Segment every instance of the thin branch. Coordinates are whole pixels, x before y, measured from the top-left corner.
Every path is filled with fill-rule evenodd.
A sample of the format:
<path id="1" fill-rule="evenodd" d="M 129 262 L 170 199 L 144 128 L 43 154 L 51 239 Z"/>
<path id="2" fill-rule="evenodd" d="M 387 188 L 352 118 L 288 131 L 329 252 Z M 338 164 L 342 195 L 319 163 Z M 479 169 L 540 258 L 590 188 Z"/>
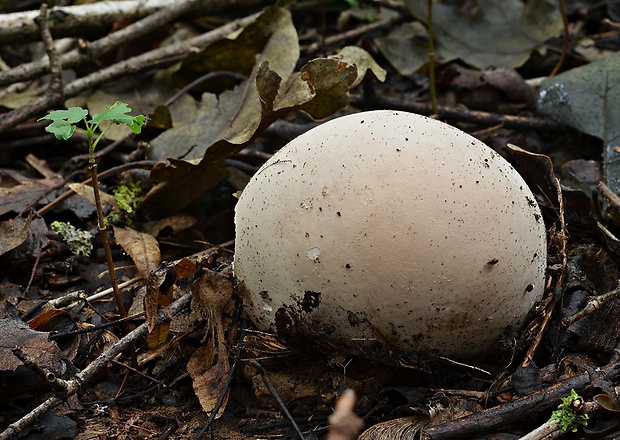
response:
<path id="1" fill-rule="evenodd" d="M 83 370 L 74 376 L 71 380 L 65 381 L 67 392 L 67 396 L 77 393 L 82 387 L 94 379 L 102 368 L 110 361 L 122 353 L 139 338 L 144 336 L 148 331 L 148 325 L 144 323 L 125 336 L 103 353 Z M 27 427 L 36 421 L 48 411 L 61 404 L 64 400 L 59 397 L 54 396 L 49 398 L 25 416 L 16 422 L 11 424 L 7 429 L 0 434 L 0 440 L 8 440 L 17 437 Z M 156 320 L 156 324 L 160 324 L 165 321 L 170 319 L 184 309 L 189 306 L 191 300 L 192 294 L 188 293 L 173 303 L 167 308 L 159 312 Z"/>
<path id="2" fill-rule="evenodd" d="M 561 69 L 564 63 L 566 56 L 568 52 L 570 40 L 569 28 L 569 24 L 568 20 L 566 7 L 565 0 L 559 0 L 560 11 L 562 18 L 564 30 L 563 42 L 562 51 L 559 58 L 557 63 L 552 71 L 549 75 L 551 77 L 557 74 Z"/>
<path id="3" fill-rule="evenodd" d="M 471 438 L 490 432 L 504 425 L 517 423 L 521 419 L 530 416 L 533 412 L 538 413 L 549 410 L 557 406 L 563 397 L 569 394 L 572 388 L 580 394 L 591 386 L 590 373 L 585 373 L 561 380 L 550 386 L 534 393 L 501 405 L 483 410 L 474 414 L 426 429 L 427 438 L 431 440 L 441 440 Z M 610 380 L 617 380 L 620 376 L 620 363 L 612 363 L 596 370 Z"/>
<path id="4" fill-rule="evenodd" d="M 577 321 L 589 315 L 602 308 L 606 304 L 612 300 L 618 297 L 620 293 L 620 287 L 619 287 L 603 294 L 595 296 L 589 299 L 589 300 L 585 307 L 580 311 L 569 317 L 564 318 L 562 321 L 563 326 L 567 327 L 573 324 Z"/>
<path id="5" fill-rule="evenodd" d="M 260 373 L 264 383 L 274 398 L 289 421 L 289 422 L 300 440 L 305 440 L 305 438 L 299 427 L 290 413 L 274 387 L 269 379 L 267 374 L 264 368 L 257 360 L 252 360 L 248 362 L 253 366 L 258 369 Z"/>
<path id="6" fill-rule="evenodd" d="M 55 38 L 72 37 L 84 37 L 84 35 L 94 35 L 104 33 L 109 30 L 111 25 L 122 17 L 130 17 L 134 19 L 140 19 L 175 3 L 168 0 L 122 0 L 118 1 L 100 1 L 89 4 L 53 7 L 50 12 L 55 19 L 50 23 L 51 31 Z M 33 21 L 38 11 L 26 11 L 0 15 L 0 44 L 14 44 L 34 41 L 38 39 L 37 27 Z M 242 8 L 251 8 L 273 4 L 272 0 L 197 0 L 196 12 L 191 15 L 207 15 L 230 11 L 236 11 Z"/>
<path id="7" fill-rule="evenodd" d="M 48 17 L 48 8 L 46 3 L 42 3 L 40 10 L 40 15 L 35 20 L 36 24 L 39 26 L 43 43 L 48 57 L 43 59 L 47 60 L 50 67 L 51 80 L 47 92 L 47 94 L 51 100 L 60 103 L 63 101 L 63 94 L 62 90 L 63 86 L 62 73 L 62 69 L 53 39 L 48 26 L 49 22 Z"/>
<path id="8" fill-rule="evenodd" d="M 466 122 L 486 126 L 501 125 L 506 128 L 513 129 L 524 129 L 555 133 L 566 132 L 566 126 L 550 118 L 539 118 L 508 115 L 464 109 L 455 107 L 438 106 L 438 116 L 443 120 Z M 355 106 L 366 109 L 371 108 L 383 108 L 406 111 L 429 116 L 433 114 L 432 105 L 424 102 L 407 101 L 400 97 L 394 98 L 383 95 L 365 96 L 351 94 L 351 101 Z"/>
<path id="9" fill-rule="evenodd" d="M 167 63 L 184 58 L 191 52 L 204 47 L 227 36 L 233 32 L 254 22 L 261 13 L 256 13 L 242 19 L 236 20 L 209 32 L 200 35 L 188 40 L 153 50 L 115 64 L 67 84 L 65 88 L 65 99 L 74 97 L 87 90 L 109 81 L 145 70 L 155 64 Z M 44 97 L 31 101 L 28 105 L 4 114 L 0 115 L 0 133 L 5 131 L 31 118 L 36 116 L 57 105 L 48 98 Z"/>

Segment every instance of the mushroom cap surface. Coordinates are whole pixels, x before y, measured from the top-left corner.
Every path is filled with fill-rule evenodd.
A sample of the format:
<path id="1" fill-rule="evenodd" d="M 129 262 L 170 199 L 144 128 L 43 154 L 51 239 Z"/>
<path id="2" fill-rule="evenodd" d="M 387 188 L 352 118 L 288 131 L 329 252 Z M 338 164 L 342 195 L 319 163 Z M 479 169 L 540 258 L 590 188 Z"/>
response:
<path id="1" fill-rule="evenodd" d="M 531 307 L 543 295 L 546 263 L 546 231 L 538 205 L 523 179 L 505 159 L 480 141 L 458 129 L 427 117 L 399 111 L 375 111 L 358 113 L 331 120 L 295 138 L 265 163 L 249 182 L 238 201 L 235 214 L 236 234 L 234 274 L 246 288 L 245 308 L 257 328 L 306 341 L 328 352 L 355 354 L 385 362 L 437 355 L 468 361 L 490 354 L 501 335 L 520 326 Z"/>

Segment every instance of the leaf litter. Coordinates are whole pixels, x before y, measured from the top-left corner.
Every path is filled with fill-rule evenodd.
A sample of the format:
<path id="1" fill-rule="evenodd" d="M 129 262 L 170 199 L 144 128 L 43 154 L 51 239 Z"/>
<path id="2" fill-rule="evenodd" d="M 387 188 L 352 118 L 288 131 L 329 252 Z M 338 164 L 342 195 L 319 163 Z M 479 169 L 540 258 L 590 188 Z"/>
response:
<path id="1" fill-rule="evenodd" d="M 307 431 L 323 436 L 333 402 L 348 386 L 356 389 L 359 398 L 356 410 L 371 424 L 386 438 L 426 429 L 433 438 L 448 438 L 441 427 L 459 432 L 475 414 L 501 409 L 503 404 L 564 384 L 558 373 L 568 374 L 605 366 L 609 379 L 595 382 L 605 393 L 598 400 L 613 398 L 615 347 L 617 340 L 617 246 L 618 211 L 612 156 L 597 164 L 596 141 L 565 133 L 556 137 L 526 129 L 520 133 L 494 126 L 477 134 L 512 159 L 535 192 L 550 235 L 549 284 L 561 296 L 546 298 L 524 332 L 522 341 L 532 341 L 540 334 L 543 342 L 531 364 L 513 365 L 508 376 L 498 375 L 493 384 L 474 370 L 446 364 L 435 365 L 433 376 L 406 369 L 392 369 L 343 358 L 326 359 L 304 347 L 288 346 L 271 335 L 252 330 L 237 306 L 235 285 L 230 275 L 233 195 L 280 142 L 268 132 L 273 121 L 308 122 L 307 115 L 320 119 L 353 109 L 349 103 L 365 108 L 355 96 L 362 87 L 369 94 L 397 96 L 403 103 L 426 98 L 423 2 L 407 2 L 418 23 L 397 30 L 409 32 L 406 40 L 387 33 L 375 40 L 385 60 L 370 46 L 371 37 L 308 60 L 298 42 L 305 39 L 297 29 L 313 29 L 317 16 L 300 17 L 278 7 L 269 7 L 250 25 L 128 88 L 121 85 L 71 99 L 67 107 L 86 104 L 92 114 L 103 111 L 102 105 L 119 99 L 144 113 L 159 111 L 162 116 L 141 139 L 149 142 L 148 159 L 161 162 L 148 173 L 133 171 L 117 181 L 104 179 L 104 190 L 110 193 L 126 177 L 144 182 L 148 193 L 138 206 L 131 224 L 114 224 L 115 261 L 129 287 L 124 293 L 133 326 L 148 323 L 139 346 L 138 366 L 143 379 L 116 380 L 127 367 L 116 354 L 103 370 L 109 377 L 81 390 L 79 397 L 85 422 L 84 433 L 114 433 L 142 438 L 164 432 L 174 420 L 177 438 L 191 438 L 203 428 L 208 414 L 218 418 L 209 428 L 222 436 L 262 436 L 261 432 L 286 433 L 269 413 L 281 409 L 255 362 L 259 362 L 282 399 Z M 86 302 L 80 288 L 93 296 L 106 287 L 105 265 L 96 254 L 89 260 L 70 254 L 49 231 L 46 222 L 67 218 L 92 231 L 96 227 L 87 214 L 52 206 L 42 218 L 17 215 L 31 208 L 41 209 L 61 193 L 61 178 L 40 177 L 1 182 L 2 227 L 9 233 L 1 235 L 2 262 L 9 272 L 2 279 L 4 334 L 17 334 L 14 344 L 22 348 L 35 364 L 70 380 L 76 372 L 58 369 L 58 360 L 88 371 L 93 360 L 125 340 L 121 331 L 107 324 L 119 318 L 113 305 L 100 299 Z M 552 56 L 545 49 L 562 30 L 555 2 L 498 2 L 476 1 L 472 10 L 457 10 L 436 2 L 434 16 L 441 85 L 440 102 L 518 115 L 536 116 L 531 105 L 533 87 L 520 79 L 541 68 L 533 60 Z M 549 89 L 562 83 L 565 93 L 538 108 L 577 130 L 598 137 L 613 150 L 613 56 L 543 81 L 540 103 Z M 602 168 L 611 191 L 577 176 L 574 188 L 559 187 L 553 175 L 567 169 Z M 26 364 L 5 348 L 0 357 L 2 386 L 11 380 L 9 373 L 27 374 Z M 221 72 L 199 87 L 164 105 L 173 92 L 213 72 Z M 192 295 L 191 311 L 164 317 L 163 311 Z M 129 160 L 134 152 L 125 147 L 106 157 L 105 166 Z M 51 154 L 53 169 L 68 175 L 67 152 Z M 32 395 L 17 390 L 11 401 L 23 406 Z M 490 424 L 490 430 L 524 434 L 523 429 Z M 132 134 L 109 131 L 109 140 L 131 140 Z M 362 3 L 349 23 L 362 26 Z M 67 183 L 89 201 L 88 187 Z M 30 327 L 11 317 L 17 313 L 30 318 Z M 3 426 L 21 416 L 12 413 L 2 418 Z M 504 146 L 509 142 L 525 147 L 536 154 Z M 31 287 L 23 267 L 34 268 Z M 43 401 L 49 394 L 47 386 L 36 392 Z M 518 67 L 508 74 L 488 68 Z M 459 122 L 472 132 L 477 127 L 470 122 Z M 469 93 L 486 97 L 477 101 L 465 96 Z M 108 210 L 117 210 L 111 195 Z M 417 47 L 413 56 L 406 46 Z M 139 394 L 153 397 L 147 403 Z M 33 343 L 31 332 L 41 339 Z"/>

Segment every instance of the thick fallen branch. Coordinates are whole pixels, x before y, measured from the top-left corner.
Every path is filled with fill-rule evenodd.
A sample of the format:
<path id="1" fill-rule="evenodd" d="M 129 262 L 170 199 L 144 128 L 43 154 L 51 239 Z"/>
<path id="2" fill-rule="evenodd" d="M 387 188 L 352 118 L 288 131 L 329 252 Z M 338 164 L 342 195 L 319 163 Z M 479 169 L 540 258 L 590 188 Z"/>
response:
<path id="1" fill-rule="evenodd" d="M 200 0 L 186 0 L 160 10 L 147 17 L 91 43 L 87 43 L 85 47 L 81 47 L 64 54 L 58 58 L 63 69 L 72 68 L 91 61 L 113 49 L 143 36 L 163 26 L 196 7 Z M 49 71 L 50 65 L 49 58 L 42 58 L 32 62 L 22 64 L 6 71 L 0 72 L 0 86 L 12 84 L 16 82 L 36 79 Z M 0 14 L 0 23 L 3 18 Z"/>
<path id="2" fill-rule="evenodd" d="M 139 338 L 144 336 L 148 331 L 148 325 L 144 323 L 126 335 L 71 379 L 64 381 L 56 378 L 56 385 L 61 384 L 66 391 L 65 398 L 78 392 L 83 386 L 91 381 L 106 364 L 124 351 Z M 4 431 L 0 435 L 0 440 L 8 440 L 16 437 L 48 411 L 64 402 L 64 398 L 55 396 L 49 398 L 25 416 L 16 422 L 12 424 Z M 167 308 L 159 312 L 155 324 L 159 324 L 170 319 L 184 309 L 189 306 L 191 300 L 192 294 L 188 293 L 173 303 Z"/>
<path id="3" fill-rule="evenodd" d="M 50 31 L 55 38 L 68 37 L 81 37 L 94 36 L 108 29 L 110 25 L 122 17 L 126 17 L 136 20 L 146 16 L 162 8 L 166 8 L 175 3 L 168 0 L 125 0 L 121 1 L 102 1 L 89 4 L 50 8 Z M 38 15 L 38 11 L 27 11 L 0 15 L 0 44 L 18 44 L 26 42 L 38 41 L 40 37 L 39 31 L 34 21 Z M 273 3 L 265 0 L 197 0 L 200 14 L 211 14 L 237 10 L 241 7 L 252 7 Z"/>
<path id="4" fill-rule="evenodd" d="M 64 97 L 68 98 L 76 96 L 91 88 L 120 77 L 136 73 L 149 68 L 154 64 L 159 64 L 165 61 L 180 60 L 192 51 L 200 49 L 227 36 L 236 30 L 246 26 L 255 21 L 260 12 L 229 23 L 214 30 L 200 35 L 188 40 L 153 50 L 115 64 L 67 84 L 64 89 Z M 54 102 L 48 97 L 44 96 L 32 101 L 27 105 L 7 113 L 0 115 L 0 133 L 5 131 L 29 119 L 40 115 L 54 106 Z"/>

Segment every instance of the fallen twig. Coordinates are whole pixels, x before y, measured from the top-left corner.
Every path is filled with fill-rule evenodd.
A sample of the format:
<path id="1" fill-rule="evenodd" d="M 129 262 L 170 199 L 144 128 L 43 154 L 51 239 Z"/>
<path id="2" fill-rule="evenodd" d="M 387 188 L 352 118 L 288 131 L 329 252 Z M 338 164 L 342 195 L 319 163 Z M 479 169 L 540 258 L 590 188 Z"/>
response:
<path id="1" fill-rule="evenodd" d="M 526 435 L 520 438 L 520 440 L 549 440 L 557 438 L 563 435 L 558 422 L 554 420 L 550 420 Z"/>
<path id="2" fill-rule="evenodd" d="M 591 382 L 589 373 L 585 373 L 562 380 L 551 386 L 531 394 L 507 403 L 481 411 L 477 413 L 449 422 L 432 427 L 426 430 L 426 434 L 430 440 L 440 440 L 468 438 L 487 433 L 504 425 L 516 422 L 520 419 L 529 415 L 534 411 L 539 412 L 549 410 L 558 405 L 562 397 L 568 395 L 572 388 L 579 393 L 590 387 Z M 613 363 L 596 370 L 610 380 L 620 378 L 620 363 Z"/>
<path id="3" fill-rule="evenodd" d="M 87 61 L 91 61 L 115 48 L 141 37 L 159 28 L 195 7 L 199 0 L 187 0 L 181 3 L 176 4 L 153 13 L 145 18 L 129 25 L 98 40 L 64 54 L 58 58 L 60 63 L 64 69 L 76 67 Z M 42 58 L 29 63 L 25 63 L 6 71 L 0 73 L 0 86 L 11 84 L 20 81 L 32 80 L 41 76 L 50 70 L 49 58 Z M 147 4 L 143 10 L 153 11 Z M 132 2 L 117 2 L 121 3 L 134 3 Z M 116 13 L 123 8 L 119 8 Z"/>
<path id="4" fill-rule="evenodd" d="M 123 0 L 121 1 L 103 1 L 87 4 L 52 8 L 51 13 L 55 18 L 50 24 L 53 35 L 57 38 L 67 36 L 81 36 L 106 29 L 121 17 L 142 18 L 174 3 L 167 0 Z M 37 11 L 26 11 L 0 15 L 0 44 L 10 43 L 14 44 L 38 40 L 38 30 L 33 20 L 38 15 Z M 219 1 L 195 0 L 201 14 L 211 14 L 233 10 L 243 7 L 253 7 L 273 3 L 268 0 L 228 0 L 224 2 Z"/>
<path id="5" fill-rule="evenodd" d="M 87 90 L 101 84 L 129 74 L 134 74 L 150 67 L 154 64 L 158 64 L 180 60 L 193 50 L 202 48 L 229 35 L 233 32 L 254 22 L 261 13 L 256 13 L 249 16 L 229 23 L 214 30 L 195 37 L 189 40 L 152 50 L 102 69 L 67 84 L 64 90 L 65 98 L 74 97 Z M 31 118 L 41 114 L 56 105 L 49 97 L 45 96 L 34 100 L 25 106 L 4 114 L 0 115 L 0 133 L 5 131 Z"/>
<path id="6" fill-rule="evenodd" d="M 535 117 L 528 117 L 509 115 L 452 107 L 438 106 L 438 118 L 448 120 L 472 123 L 483 126 L 501 125 L 506 128 L 513 129 L 525 129 L 555 133 L 567 130 L 566 126 L 554 120 L 547 118 Z M 387 108 L 397 110 L 401 110 L 429 116 L 433 114 L 432 104 L 421 102 L 406 101 L 401 98 L 394 98 L 382 95 L 378 96 L 365 97 L 351 94 L 352 103 L 361 108 Z"/>
<path id="7" fill-rule="evenodd" d="M 71 379 L 64 382 L 63 388 L 66 389 L 66 397 L 75 394 L 86 384 L 91 381 L 106 364 L 120 354 L 138 339 L 146 334 L 148 330 L 147 324 L 145 322 L 125 336 L 103 353 L 83 370 L 77 374 Z M 60 397 L 54 396 L 49 398 L 26 415 L 19 420 L 9 425 L 7 429 L 0 434 L 0 440 L 8 440 L 16 437 L 48 411 L 59 405 L 65 400 Z M 188 293 L 173 303 L 167 308 L 159 312 L 156 319 L 156 324 L 160 324 L 174 316 L 189 305 L 191 300 L 192 294 Z"/>

